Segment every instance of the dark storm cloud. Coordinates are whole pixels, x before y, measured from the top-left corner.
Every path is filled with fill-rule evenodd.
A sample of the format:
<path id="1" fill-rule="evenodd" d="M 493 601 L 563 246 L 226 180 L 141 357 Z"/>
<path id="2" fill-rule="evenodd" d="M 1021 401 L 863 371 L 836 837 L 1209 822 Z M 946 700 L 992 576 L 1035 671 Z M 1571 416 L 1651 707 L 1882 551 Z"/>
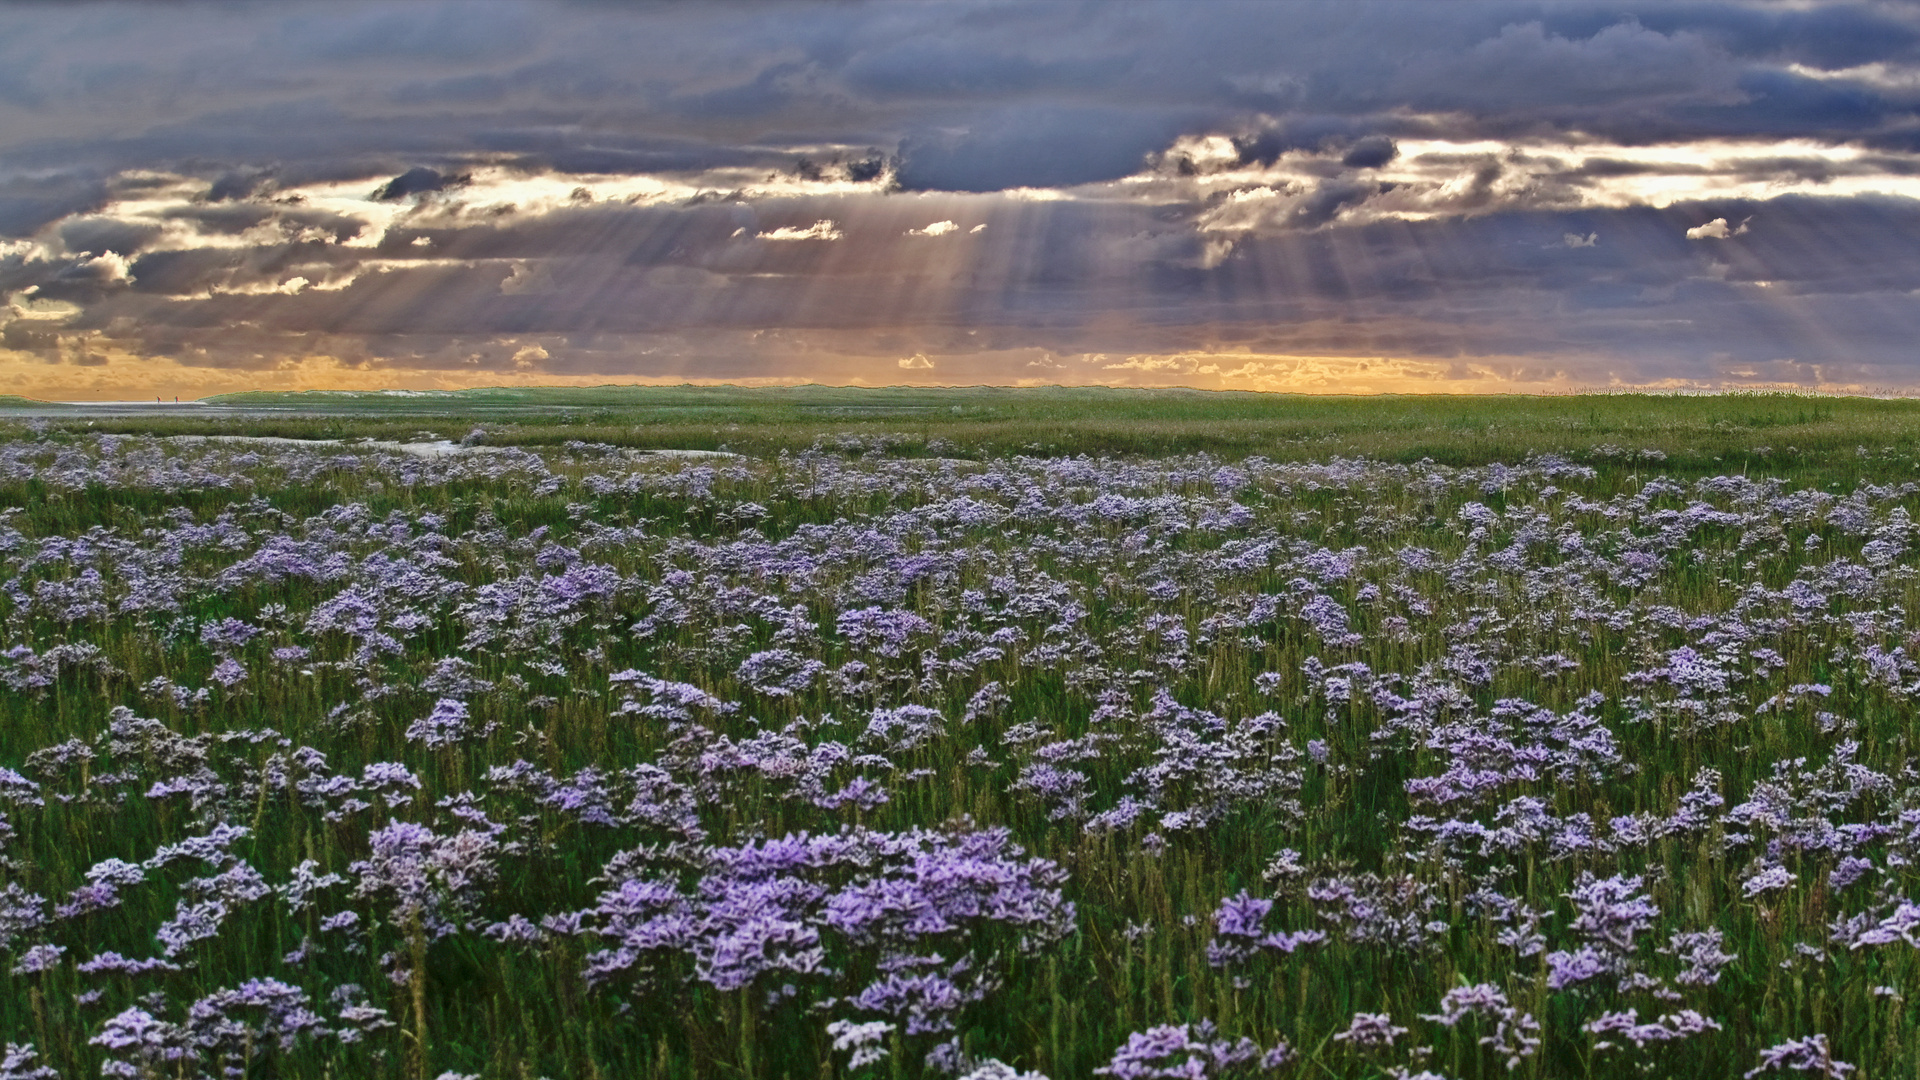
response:
<path id="1" fill-rule="evenodd" d="M 466 183 L 469 178 L 464 175 L 446 175 L 429 168 L 416 166 L 395 177 L 379 187 L 373 194 L 374 199 L 384 201 L 400 199 L 419 194 L 443 191 Z"/>
<path id="2" fill-rule="evenodd" d="M 1516 22 L 1459 53 L 1425 50 L 1414 53 L 1389 86 L 1401 104 L 1416 102 L 1428 109 L 1457 109 L 1492 115 L 1555 116 L 1594 110 L 1612 111 L 1678 97 L 1719 97 L 1734 89 L 1735 59 L 1698 34 L 1682 30 L 1666 35 L 1633 21 L 1620 21 L 1580 40 L 1550 33 L 1540 22 Z"/>
<path id="3" fill-rule="evenodd" d="M 41 227 L 72 214 L 96 208 L 105 202 L 108 192 L 104 177 L 85 172 L 67 171 L 48 174 L 10 177 L 0 182 L 0 237 L 30 235 Z"/>
<path id="4" fill-rule="evenodd" d="M 1398 149 L 1393 140 L 1384 136 L 1376 135 L 1358 140 L 1342 157 L 1342 164 L 1348 167 L 1366 169 L 1379 167 L 1389 163 L 1398 155 Z"/>
<path id="5" fill-rule="evenodd" d="M 1106 107 L 1031 107 L 992 112 L 964 130 L 911 134 L 901 143 L 899 181 L 908 189 L 983 192 L 1008 188 L 1073 186 L 1124 176 L 1139 170 L 1148 156 L 1196 123 L 1191 117 Z"/>
<path id="6" fill-rule="evenodd" d="M 79 218 L 63 222 L 52 234 L 66 252 L 97 254 L 109 252 L 120 255 L 130 255 L 138 252 L 161 233 L 159 225 L 94 218 Z"/>
<path id="7" fill-rule="evenodd" d="M 1920 33 L 1910 13 L 1890 4 L 1833 4 L 1813 7 L 1695 3 L 1675 3 L 1635 8 L 1634 17 L 1645 26 L 1666 33 L 1689 31 L 1700 34 L 1735 54 L 1833 68 L 1855 67 L 1878 60 L 1914 60 L 1920 53 Z M 1543 18 L 1556 32 L 1569 37 L 1587 37 L 1618 20 L 1617 10 L 1588 7 L 1545 11 Z"/>
<path id="8" fill-rule="evenodd" d="M 904 183 L 972 190 L 1082 182 L 1124 176 L 1174 134 L 1206 130 L 1343 129 L 1352 137 L 1399 133 L 1416 116 L 1444 112 L 1460 136 L 1575 124 L 1616 134 L 1763 133 L 1780 126 L 1872 136 L 1912 118 L 1912 106 L 1867 88 L 1797 77 L 1785 64 L 1905 63 L 1915 46 L 1914 13 L 1896 8 L 1755 9 L 1736 5 L 1344 4 L 1074 5 L 723 5 L 681 8 L 409 2 L 405 4 L 15 7 L 0 10 L 0 102 L 16 105 L 20 122 L 0 125 L 0 156 L 9 162 L 84 162 L 106 168 L 383 159 L 399 168 L 457 165 L 454 155 L 497 152 L 595 158 L 605 167 L 699 167 L 762 149 L 826 140 L 902 150 Z"/>

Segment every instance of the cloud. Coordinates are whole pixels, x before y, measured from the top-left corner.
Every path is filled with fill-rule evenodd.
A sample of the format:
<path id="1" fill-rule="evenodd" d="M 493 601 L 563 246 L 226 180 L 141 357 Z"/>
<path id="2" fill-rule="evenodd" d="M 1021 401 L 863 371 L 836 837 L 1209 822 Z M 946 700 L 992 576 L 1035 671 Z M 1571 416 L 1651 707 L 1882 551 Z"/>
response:
<path id="1" fill-rule="evenodd" d="M 1699 33 L 1685 28 L 1662 34 L 1629 17 L 1584 37 L 1555 34 L 1538 21 L 1513 23 L 1461 52 L 1439 49 L 1423 52 L 1401 67 L 1394 84 L 1401 93 L 1436 108 L 1537 113 L 1553 109 L 1612 108 L 1635 104 L 1656 104 L 1676 97 L 1709 101 L 1730 99 L 1738 74 L 1728 55 Z"/>
<path id="2" fill-rule="evenodd" d="M 501 280 L 498 287 L 500 293 L 506 295 L 518 295 L 556 291 L 559 286 L 554 277 L 554 268 L 547 264 L 516 260 L 511 266 L 507 277 Z"/>
<path id="3" fill-rule="evenodd" d="M 377 189 L 372 196 L 375 200 L 386 201 L 401 199 L 415 195 L 439 192 L 467 183 L 471 177 L 463 175 L 448 176 L 428 167 L 414 167 L 388 181 Z M 215 183 L 214 189 L 209 192 L 210 197 L 218 198 L 224 179 Z"/>
<path id="4" fill-rule="evenodd" d="M 1382 135 L 1373 135 L 1359 140 L 1345 152 L 1341 160 L 1343 165 L 1352 168 L 1378 168 L 1391 162 L 1399 153 L 1398 146 L 1392 139 Z"/>
<path id="5" fill-rule="evenodd" d="M 1065 187 L 1116 179 L 1138 171 L 1147 156 L 1167 145 L 1196 119 L 1173 109 L 1131 109 L 1063 104 L 1014 106 L 978 116 L 963 126 L 928 126 L 908 134 L 900 143 L 899 183 L 907 189 L 980 192 L 1022 187 Z"/>
<path id="6" fill-rule="evenodd" d="M 1156 199 L 1070 198 L 1036 202 L 1007 195 L 819 196 L 776 199 L 563 203 L 539 212 L 447 217 L 369 200 L 372 184 L 348 184 L 370 213 L 395 215 L 372 247 L 356 236 L 254 244 L 221 227 L 165 240 L 210 244 L 131 257 L 129 282 L 103 281 L 93 257 L 15 241 L 0 256 L 0 288 L 20 293 L 46 316 L 12 323 L 7 346 L 25 355 L 102 356 L 131 373 L 140 357 L 207 370 L 276 372 L 310 368 L 321 356 L 356 357 L 367 374 L 409 372 L 410 385 L 460 385 L 511 374 L 573 378 L 871 379 L 923 356 L 950 382 L 1116 377 L 1198 385 L 1244 385 L 1258 373 L 1201 356 L 1243 348 L 1264 356 L 1507 357 L 1519 372 L 1523 358 L 1611 355 L 1611 371 L 1631 383 L 1681 374 L 1705 386 L 1719 367 L 1759 371 L 1784 354 L 1812 364 L 1850 363 L 1892 386 L 1915 326 L 1903 297 L 1920 286 L 1920 255 L 1896 241 L 1920 229 L 1920 202 L 1895 198 L 1790 196 L 1677 204 L 1409 217 L 1373 217 L 1375 195 L 1320 226 L 1206 232 Z M 778 222 L 831 221 L 841 252 L 801 243 L 739 243 L 732 231 L 753 235 Z M 1741 222 L 1764 211 L 1770 227 L 1734 246 L 1690 244 L 1683 234 L 1698 221 Z M 998 227 L 968 245 L 933 244 L 905 234 L 929 220 L 991 219 Z M 105 209 L 170 221 L 171 204 L 149 200 Z M 1057 372 L 1028 366 L 1047 355 L 1101 357 Z M 1577 259 L 1553 258 L 1571 236 L 1596 239 Z M 1312 192 L 1269 194 L 1277 205 Z"/>
<path id="7" fill-rule="evenodd" d="M 688 170 L 729 166 L 900 160 L 900 181 L 913 190 L 992 190 L 1114 181 L 1181 135 L 1225 130 L 1265 116 L 1283 145 L 1310 147 L 1337 136 L 1364 169 L 1396 138 L 1449 134 L 1464 138 L 1576 130 L 1631 142 L 1743 132 L 1855 130 L 1867 137 L 1904 130 L 1903 102 L 1867 72 L 1910 66 L 1916 19 L 1896 7 L 1755 8 L 1736 3 L 1559 5 L 1473 0 L 1447 5 L 1217 5 L 1202 14 L 1176 3 L 1144 3 L 1092 14 L 1045 5 L 1015 9 L 961 0 L 916 5 L 721 5 L 685 10 L 589 4 L 545 8 L 418 1 L 370 8 L 291 3 L 251 8 L 133 8 L 110 24 L 58 7 L 13 9 L 0 22 L 0 153 L 21 168 L 87 170 L 96 177 L 129 167 L 204 168 L 223 179 L 222 198 L 271 166 L 293 183 L 311 169 L 407 177 L 393 197 L 483 159 L 582 172 Z"/>
<path id="8" fill-rule="evenodd" d="M 1192 373 L 1195 366 L 1191 358 L 1174 356 L 1136 356 L 1112 363 L 1101 364 L 1102 370 L 1113 371 L 1168 372 Z"/>
<path id="9" fill-rule="evenodd" d="M 132 6 L 106 21 L 82 5 L 0 5 L 0 290 L 7 351 L 66 372 L 180 368 L 212 387 L 240 377 L 440 380 L 898 377 L 902 357 L 938 357 L 943 381 L 1028 379 L 1073 356 L 1058 376 L 1180 381 L 1203 385 L 1317 386 L 1403 362 L 1393 378 L 1468 386 L 1499 378 L 1716 379 L 1913 370 L 1920 194 L 1920 13 L 1900 6 L 1495 2 L 1436 5 L 1014 5 L 958 0 L 919 4 L 470 6 L 415 0 L 405 5 Z"/>
<path id="10" fill-rule="evenodd" d="M 1730 228 L 1726 218 L 1721 217 L 1686 230 L 1686 235 L 1689 240 L 1710 239 L 1728 239 L 1734 236 L 1744 234 L 1748 227 L 1747 222 L 1742 221 L 1739 226 Z"/>
<path id="11" fill-rule="evenodd" d="M 797 241 L 816 240 L 835 241 L 843 239 L 845 235 L 832 220 L 822 219 L 807 227 L 784 226 L 755 234 L 757 239 L 776 241 Z"/>
<path id="12" fill-rule="evenodd" d="M 133 279 L 130 269 L 131 264 L 125 255 L 109 250 L 96 255 L 84 252 L 82 258 L 67 268 L 61 278 L 67 282 L 89 281 L 103 285 L 117 285 L 130 284 Z"/>
<path id="13" fill-rule="evenodd" d="M 901 370 L 932 370 L 936 365 L 923 353 L 917 353 L 912 356 L 899 359 L 896 364 Z"/>
<path id="14" fill-rule="evenodd" d="M 7 299 L 6 313 L 10 320 L 66 320 L 78 314 L 81 310 L 79 306 L 68 302 L 39 299 L 34 296 L 40 289 L 36 286 L 29 286 L 10 295 Z"/>

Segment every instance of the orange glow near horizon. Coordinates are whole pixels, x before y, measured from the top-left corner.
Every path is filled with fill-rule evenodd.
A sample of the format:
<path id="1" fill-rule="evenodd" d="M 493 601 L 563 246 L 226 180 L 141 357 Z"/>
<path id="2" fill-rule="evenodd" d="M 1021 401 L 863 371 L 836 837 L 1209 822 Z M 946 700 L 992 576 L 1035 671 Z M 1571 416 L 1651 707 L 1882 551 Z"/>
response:
<path id="1" fill-rule="evenodd" d="M 1045 373 L 1003 379 L 943 376 L 944 361 L 929 370 L 865 358 L 788 376 L 714 378 L 688 374 L 641 376 L 608 372 L 567 375 L 537 370 L 474 372 L 352 364 L 327 355 L 284 361 L 271 369 L 233 370 L 136 356 L 117 350 L 96 351 L 89 365 L 51 364 L 30 354 L 0 349 L 0 384 L 12 395 L 47 401 L 138 401 L 156 397 L 186 401 L 244 391 L 445 391 L 486 387 L 733 385 L 750 387 L 819 384 L 864 387 L 901 386 L 1093 386 L 1200 389 L 1331 395 L 1435 394 L 1563 394 L 1587 391 L 1652 391 L 1783 390 L 1824 393 L 1885 394 L 1886 388 L 1827 378 L 1765 379 L 1752 370 L 1729 371 L 1727 380 L 1664 379 L 1652 382 L 1629 380 L 1598 362 L 1554 366 L 1523 357 L 1454 359 L 1284 355 L 1232 350 L 1118 357 L 1098 354 L 1058 360 L 1042 369 Z"/>

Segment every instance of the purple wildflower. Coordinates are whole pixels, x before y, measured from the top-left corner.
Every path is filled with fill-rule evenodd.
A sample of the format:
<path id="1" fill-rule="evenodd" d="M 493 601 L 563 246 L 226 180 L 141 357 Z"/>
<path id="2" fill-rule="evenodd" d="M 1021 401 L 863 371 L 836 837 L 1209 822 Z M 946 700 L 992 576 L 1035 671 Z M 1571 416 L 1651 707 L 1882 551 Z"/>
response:
<path id="1" fill-rule="evenodd" d="M 882 1021 L 862 1023 L 840 1020 L 829 1024 L 826 1030 L 832 1037 L 832 1046 L 835 1051 L 852 1053 L 847 1067 L 856 1069 L 885 1059 L 888 1053 L 882 1041 L 888 1033 L 894 1030 L 895 1025 Z"/>
<path id="2" fill-rule="evenodd" d="M 1351 1018 L 1347 1029 L 1334 1035 L 1334 1040 L 1367 1049 L 1390 1047 L 1398 1037 L 1407 1033 L 1408 1029 L 1393 1024 L 1391 1015 L 1386 1013 L 1374 1013 L 1356 1012 Z"/>
<path id="3" fill-rule="evenodd" d="M 1568 895 L 1579 912 L 1572 925 L 1573 930 L 1595 944 L 1622 954 L 1633 951 L 1635 934 L 1650 929 L 1659 910 L 1642 891 L 1643 878 L 1615 876 L 1601 881 L 1584 875 L 1582 881 Z"/>
<path id="4" fill-rule="evenodd" d="M 440 698 L 427 716 L 415 721 L 406 730 L 405 737 L 408 741 L 421 743 L 429 749 L 441 749 L 460 744 L 471 736 L 483 737 L 497 728 L 497 724 L 492 724 L 477 732 L 471 729 L 468 707 L 464 701 L 448 698 Z"/>
<path id="5" fill-rule="evenodd" d="M 59 1074 L 52 1067 L 34 1064 L 39 1055 L 33 1044 L 17 1044 L 8 1042 L 0 1053 L 0 1080 L 59 1080 Z"/>
<path id="6" fill-rule="evenodd" d="M 12 968 L 12 974 L 17 976 L 41 973 L 52 969 L 58 965 L 60 957 L 66 950 L 64 946 L 53 944 L 40 944 L 25 950 Z"/>
<path id="7" fill-rule="evenodd" d="M 1742 894 L 1747 899 L 1784 889 L 1791 885 L 1798 877 L 1782 867 L 1776 865 L 1761 870 L 1748 877 L 1743 883 Z"/>
<path id="8" fill-rule="evenodd" d="M 1781 1043 L 1761 1051 L 1759 1065 L 1743 1074 L 1748 1080 L 1763 1073 L 1782 1072 L 1796 1072 L 1815 1073 L 1827 1080 L 1838 1080 L 1857 1070 L 1854 1065 L 1834 1059 L 1826 1035 L 1822 1033 Z"/>
<path id="9" fill-rule="evenodd" d="M 1117 1049 L 1107 1065 L 1094 1070 L 1095 1075 L 1112 1077 L 1116 1080 L 1206 1080 L 1248 1071 L 1262 1059 L 1262 1049 L 1248 1038 L 1230 1040 L 1221 1036 L 1211 1021 L 1203 1020 L 1196 1024 L 1165 1025 L 1130 1034 L 1126 1042 Z"/>

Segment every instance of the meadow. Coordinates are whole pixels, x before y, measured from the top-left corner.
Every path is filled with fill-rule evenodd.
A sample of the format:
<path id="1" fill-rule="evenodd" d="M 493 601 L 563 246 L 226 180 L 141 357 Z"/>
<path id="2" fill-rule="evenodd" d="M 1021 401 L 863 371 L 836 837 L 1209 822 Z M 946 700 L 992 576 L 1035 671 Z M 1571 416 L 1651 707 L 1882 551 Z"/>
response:
<path id="1" fill-rule="evenodd" d="M 1788 396 L 1336 399 L 1095 390 L 752 390 L 692 387 L 401 396 L 244 396 L 205 416 L 0 416 L 0 1077 L 855 1077 L 890 1078 L 1897 1076 L 1919 1071 L 1920 773 L 1909 761 L 1919 683 L 1920 403 Z"/>

